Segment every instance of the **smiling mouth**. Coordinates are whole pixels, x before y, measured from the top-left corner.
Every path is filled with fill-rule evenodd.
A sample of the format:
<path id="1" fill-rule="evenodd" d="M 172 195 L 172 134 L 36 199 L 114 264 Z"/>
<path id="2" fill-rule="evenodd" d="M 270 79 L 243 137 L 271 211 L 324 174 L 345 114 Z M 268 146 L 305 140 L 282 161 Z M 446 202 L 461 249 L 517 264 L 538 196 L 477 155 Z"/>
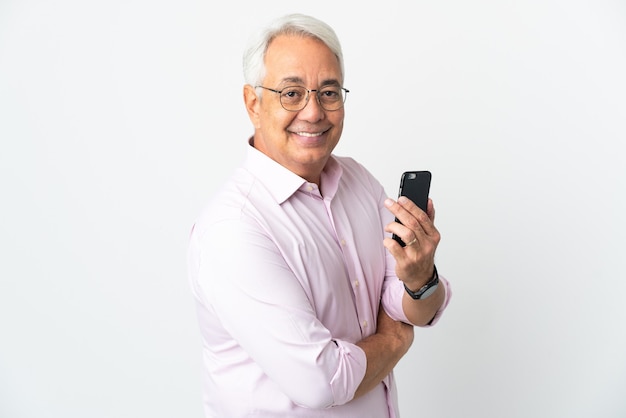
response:
<path id="1" fill-rule="evenodd" d="M 329 131 L 327 130 L 320 132 L 302 132 L 304 131 L 299 132 L 295 132 L 293 133 L 300 136 L 312 138 L 321 136 L 327 132 Z"/>

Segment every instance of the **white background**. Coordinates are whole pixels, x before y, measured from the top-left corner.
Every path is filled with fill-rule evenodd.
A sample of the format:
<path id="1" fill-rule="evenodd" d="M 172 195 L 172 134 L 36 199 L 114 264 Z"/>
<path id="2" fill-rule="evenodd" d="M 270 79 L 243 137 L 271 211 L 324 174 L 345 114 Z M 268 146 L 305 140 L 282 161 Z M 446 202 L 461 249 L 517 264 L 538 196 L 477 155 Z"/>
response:
<path id="1" fill-rule="evenodd" d="M 446 315 L 434 329 L 417 331 L 414 345 L 397 369 L 403 418 L 626 417 L 626 224 L 626 162 L 622 150 L 626 137 L 626 3 L 608 0 L 351 2 L 319 1 L 296 8 L 293 1 L 216 3 L 205 0 L 56 0 L 0 0 L 0 416 L 8 418 L 180 418 L 201 418 L 200 347 L 194 308 L 187 282 L 185 256 L 189 227 L 212 192 L 240 161 L 251 128 L 242 103 L 241 55 L 250 32 L 271 18 L 290 12 L 310 13 L 332 24 L 342 41 L 346 60 L 346 126 L 337 154 L 354 156 L 370 168 L 394 197 L 401 171 L 426 168 L 433 172 L 432 194 L 442 237 L 437 259 L 438 269 L 452 281 L 455 295 Z"/>

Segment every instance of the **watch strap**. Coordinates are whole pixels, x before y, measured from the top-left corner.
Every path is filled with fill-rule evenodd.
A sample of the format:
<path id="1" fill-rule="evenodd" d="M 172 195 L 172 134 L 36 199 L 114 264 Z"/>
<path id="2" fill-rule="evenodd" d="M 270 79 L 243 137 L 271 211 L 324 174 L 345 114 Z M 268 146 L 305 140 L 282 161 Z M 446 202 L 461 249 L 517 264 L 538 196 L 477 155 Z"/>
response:
<path id="1" fill-rule="evenodd" d="M 426 284 L 416 291 L 411 290 L 404 284 L 405 289 L 409 296 L 415 300 L 424 299 L 431 295 L 439 284 L 439 278 L 436 266 L 434 266 L 433 276 L 431 278 Z"/>

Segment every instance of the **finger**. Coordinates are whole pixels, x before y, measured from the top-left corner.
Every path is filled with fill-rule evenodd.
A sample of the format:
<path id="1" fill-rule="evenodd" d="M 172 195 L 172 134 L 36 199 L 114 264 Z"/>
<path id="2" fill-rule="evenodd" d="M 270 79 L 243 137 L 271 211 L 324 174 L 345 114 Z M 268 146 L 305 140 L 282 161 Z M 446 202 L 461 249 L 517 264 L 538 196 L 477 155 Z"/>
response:
<path id="1" fill-rule="evenodd" d="M 395 240 L 387 237 L 383 240 L 383 244 L 385 247 L 394 258 L 396 260 L 401 260 L 406 259 L 407 255 L 402 246 Z"/>
<path id="2" fill-rule="evenodd" d="M 427 213 L 432 222 L 434 223 L 435 217 L 435 209 L 433 201 L 429 198 L 428 200 Z"/>
<path id="3" fill-rule="evenodd" d="M 402 224 L 396 221 L 390 223 L 385 227 L 385 231 L 392 234 L 403 242 L 398 245 L 409 245 L 410 242 L 412 246 L 418 242 L 418 238 L 414 231 L 413 231 Z"/>
<path id="4" fill-rule="evenodd" d="M 416 216 L 420 217 L 429 221 L 428 216 L 406 197 L 400 197 L 397 202 L 389 198 L 385 200 L 385 205 L 390 212 L 395 215 L 397 220 L 408 229 L 417 233 L 423 233 L 422 228 Z M 391 231 L 404 238 L 406 233 L 399 233 L 395 231 Z M 408 237 L 409 240 L 413 238 Z"/>
<path id="5" fill-rule="evenodd" d="M 418 235 L 423 234 L 430 236 L 436 233 L 436 229 L 433 222 L 435 214 L 434 205 L 431 199 L 428 199 L 427 208 L 427 212 L 425 212 L 411 201 L 403 196 L 398 199 L 398 204 L 404 208 L 414 219 L 408 218 L 403 218 L 401 221 Z"/>
<path id="6" fill-rule="evenodd" d="M 418 241 L 417 237 L 416 237 L 411 240 L 405 243 L 405 247 L 409 247 L 414 245 L 414 244 L 418 243 Z"/>
<path id="7" fill-rule="evenodd" d="M 418 206 L 409 199 L 403 196 L 398 199 L 398 204 L 405 210 L 404 215 L 400 220 L 406 227 L 413 231 L 417 236 L 425 233 L 425 224 L 430 223 L 430 219 L 426 213 Z"/>
<path id="8" fill-rule="evenodd" d="M 385 206 L 391 213 L 397 217 L 403 212 L 406 211 L 399 203 L 390 198 L 386 198 L 384 202 Z"/>
<path id="9" fill-rule="evenodd" d="M 411 200 L 408 197 L 404 196 L 400 196 L 398 199 L 398 204 L 399 204 L 409 212 L 415 216 L 416 216 L 420 213 L 421 213 L 425 212 Z"/>

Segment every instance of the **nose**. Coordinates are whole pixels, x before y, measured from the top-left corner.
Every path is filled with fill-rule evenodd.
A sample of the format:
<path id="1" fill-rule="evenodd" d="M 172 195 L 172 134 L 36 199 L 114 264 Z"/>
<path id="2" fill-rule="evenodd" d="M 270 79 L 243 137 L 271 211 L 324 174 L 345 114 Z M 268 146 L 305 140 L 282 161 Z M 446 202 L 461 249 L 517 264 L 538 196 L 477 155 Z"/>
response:
<path id="1" fill-rule="evenodd" d="M 318 95 L 316 90 L 311 90 L 309 94 L 308 100 L 304 108 L 299 111 L 299 118 L 312 122 L 319 121 L 325 117 L 325 112 L 320 103 Z"/>

